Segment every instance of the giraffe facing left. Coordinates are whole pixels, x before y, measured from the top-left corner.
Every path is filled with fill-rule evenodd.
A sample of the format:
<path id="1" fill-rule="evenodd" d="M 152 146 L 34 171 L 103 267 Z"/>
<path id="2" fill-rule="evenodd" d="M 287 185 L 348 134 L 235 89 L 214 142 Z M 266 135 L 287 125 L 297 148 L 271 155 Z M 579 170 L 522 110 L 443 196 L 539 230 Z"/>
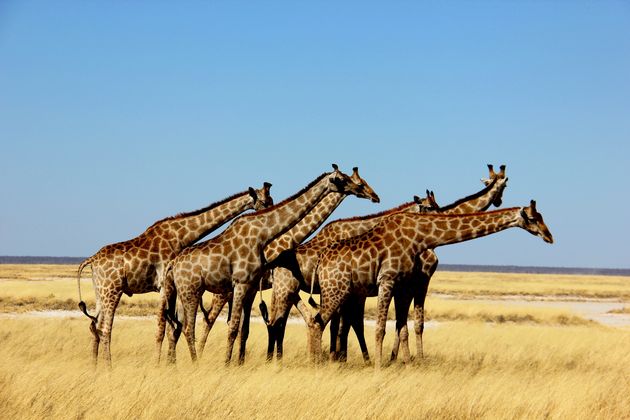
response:
<path id="1" fill-rule="evenodd" d="M 90 330 L 93 336 L 92 345 L 93 362 L 97 363 L 100 343 L 103 345 L 103 357 L 107 365 L 111 367 L 111 354 L 110 347 L 112 327 L 116 309 L 123 293 L 129 296 L 136 294 L 161 291 L 162 272 L 167 263 L 186 247 L 196 242 L 230 220 L 249 209 L 258 210 L 269 207 L 274 204 L 270 192 L 271 184 L 266 181 L 260 189 L 251 188 L 198 210 L 173 216 L 157 221 L 138 236 L 129 240 L 104 246 L 95 254 L 83 261 L 78 268 L 77 279 L 79 298 L 79 307 L 85 315 L 91 319 Z M 81 296 L 80 282 L 82 270 L 89 265 L 92 269 L 92 279 L 96 301 L 96 315 L 90 315 Z"/>

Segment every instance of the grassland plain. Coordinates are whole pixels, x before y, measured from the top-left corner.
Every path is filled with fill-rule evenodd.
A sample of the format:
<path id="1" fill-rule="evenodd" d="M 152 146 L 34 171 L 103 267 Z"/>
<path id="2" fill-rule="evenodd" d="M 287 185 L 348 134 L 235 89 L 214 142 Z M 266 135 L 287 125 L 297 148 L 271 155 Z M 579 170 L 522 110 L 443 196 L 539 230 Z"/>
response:
<path id="1" fill-rule="evenodd" d="M 179 361 L 175 367 L 153 365 L 155 321 L 152 317 L 116 320 L 112 346 L 114 369 L 90 366 L 90 337 L 87 318 L 54 318 L 4 317 L 0 321 L 0 418 L 196 418 L 204 416 L 234 418 L 421 418 L 630 418 L 630 329 L 605 327 L 569 311 L 528 306 L 487 304 L 470 299 L 476 296 L 533 296 L 537 283 L 551 294 L 537 296 L 542 299 L 571 296 L 583 299 L 605 296 L 623 301 L 630 290 L 629 277 L 519 275 L 522 279 L 503 274 L 438 272 L 430 287 L 458 299 L 447 299 L 431 296 L 427 304 L 429 314 L 440 323 L 425 332 L 425 357 L 405 367 L 399 361 L 378 372 L 364 365 L 355 343 L 351 340 L 348 364 L 311 366 L 305 358 L 306 337 L 303 325 L 288 325 L 283 363 L 265 363 L 266 329 L 258 322 L 252 326 L 245 366 L 224 366 L 222 362 L 226 338 L 225 322 L 218 322 L 209 337 L 207 351 L 196 366 L 191 364 L 185 344 L 178 347 Z M 76 266 L 0 266 L 0 313 L 54 308 L 76 310 Z M 147 294 L 124 300 L 133 305 L 121 307 L 121 313 L 152 315 L 158 294 Z M 93 296 L 90 280 L 83 281 L 84 296 Z M 365 333 L 373 355 L 373 331 L 369 325 Z M 389 329 L 385 345 L 388 350 L 393 338 Z M 20 306 L 10 303 L 21 299 L 26 303 Z"/>

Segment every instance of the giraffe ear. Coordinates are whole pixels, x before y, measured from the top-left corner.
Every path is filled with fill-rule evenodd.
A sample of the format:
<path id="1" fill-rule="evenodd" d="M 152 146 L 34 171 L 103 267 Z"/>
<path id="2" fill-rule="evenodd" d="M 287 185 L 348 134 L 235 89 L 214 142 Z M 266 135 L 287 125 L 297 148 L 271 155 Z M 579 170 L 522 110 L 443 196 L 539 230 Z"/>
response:
<path id="1" fill-rule="evenodd" d="M 521 216 L 525 221 L 525 222 L 530 223 L 530 218 L 527 213 L 526 210 L 526 208 L 521 208 L 520 212 Z"/>
<path id="2" fill-rule="evenodd" d="M 249 187 L 248 190 L 249 193 L 252 198 L 256 201 L 258 197 L 255 189 L 251 187 Z"/>
<path id="3" fill-rule="evenodd" d="M 419 196 L 415 195 L 413 197 L 415 203 L 418 204 L 422 204 L 422 200 Z"/>

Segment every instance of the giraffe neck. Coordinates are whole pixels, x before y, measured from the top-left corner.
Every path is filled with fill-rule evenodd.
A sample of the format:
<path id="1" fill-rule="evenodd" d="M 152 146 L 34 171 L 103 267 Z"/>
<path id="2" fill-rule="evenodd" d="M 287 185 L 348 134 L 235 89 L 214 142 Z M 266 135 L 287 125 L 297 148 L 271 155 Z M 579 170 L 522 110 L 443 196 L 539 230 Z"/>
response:
<path id="1" fill-rule="evenodd" d="M 330 190 L 330 182 L 329 173 L 325 173 L 304 189 L 295 195 L 274 206 L 250 215 L 242 216 L 240 226 L 247 225 L 249 222 L 254 223 L 260 227 L 257 234 L 257 241 L 263 247 L 276 238 L 291 228 L 315 207 L 324 197 Z"/>
<path id="2" fill-rule="evenodd" d="M 390 210 L 379 213 L 373 215 L 339 220 L 332 222 L 326 226 L 319 232 L 317 236 L 307 243 L 312 246 L 317 244 L 323 246 L 356 236 L 360 235 L 372 229 L 387 217 L 399 213 L 415 212 L 417 205 L 413 202 L 409 202 Z"/>
<path id="3" fill-rule="evenodd" d="M 499 194 L 504 187 L 504 183 L 499 182 L 499 178 L 495 178 L 489 185 L 480 191 L 470 196 L 460 199 L 449 205 L 443 207 L 436 212 L 446 214 L 460 214 L 480 212 L 486 211 L 491 205 L 497 194 Z"/>
<path id="4" fill-rule="evenodd" d="M 330 215 L 339 205 L 347 195 L 335 192 L 329 194 L 315 206 L 313 210 L 309 213 L 287 232 L 272 241 L 265 249 L 265 259 L 270 262 L 276 259 L 283 251 L 294 248 L 315 231 Z"/>
<path id="5" fill-rule="evenodd" d="M 223 202 L 197 214 L 183 215 L 173 219 L 164 222 L 167 229 L 172 229 L 175 233 L 174 238 L 177 242 L 180 249 L 182 249 L 201 239 L 217 228 L 246 210 L 252 208 L 253 202 L 251 195 L 247 191 L 238 194 Z"/>
<path id="6" fill-rule="evenodd" d="M 396 237 L 411 235 L 413 242 L 419 246 L 419 251 L 445 245 L 462 242 L 489 235 L 509 228 L 521 226 L 522 221 L 521 208 L 510 208 L 501 210 L 461 215 L 417 215 L 409 214 L 401 215 L 400 224 L 401 229 L 396 230 Z"/>

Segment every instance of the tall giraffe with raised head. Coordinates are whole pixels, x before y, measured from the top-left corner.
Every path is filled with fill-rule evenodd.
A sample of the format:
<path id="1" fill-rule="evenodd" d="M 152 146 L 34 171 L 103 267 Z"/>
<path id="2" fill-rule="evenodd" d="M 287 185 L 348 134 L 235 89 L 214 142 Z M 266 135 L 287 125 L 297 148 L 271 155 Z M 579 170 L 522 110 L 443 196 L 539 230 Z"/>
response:
<path id="1" fill-rule="evenodd" d="M 396 330 L 395 341 L 392 351 L 392 361 L 396 358 L 402 340 L 404 360 L 409 361 L 409 353 L 407 323 L 409 305 L 414 299 L 414 311 L 417 355 L 422 358 L 423 350 L 422 337 L 424 329 L 424 305 L 430 279 L 438 267 L 438 258 L 433 250 L 429 249 L 418 256 L 413 274 L 408 278 L 402 280 L 394 295 L 394 301 L 396 316 Z M 502 203 L 502 196 L 508 180 L 505 174 L 506 165 L 501 165 L 498 174 L 494 170 L 493 165 L 488 164 L 489 178 L 482 180 L 486 188 L 470 196 L 458 200 L 444 207 L 434 206 L 427 209 L 427 213 L 452 214 L 462 214 L 486 211 L 492 205 L 498 208 Z M 349 298 L 341 309 L 342 324 L 335 344 L 338 355 L 331 348 L 331 357 L 345 360 L 347 352 L 347 337 L 351 325 L 355 331 L 362 331 L 365 300 L 365 296 L 356 295 Z M 369 361 L 368 349 L 363 345 L 361 349 L 365 362 Z M 340 318 L 335 315 L 331 320 L 331 334 L 336 330 L 334 324 Z"/>
<path id="2" fill-rule="evenodd" d="M 351 192 L 348 188 L 346 191 L 334 192 L 327 195 L 301 220 L 284 234 L 274 240 L 264 248 L 264 257 L 268 267 L 273 267 L 274 261 L 283 251 L 294 248 L 305 238 L 311 235 L 330 215 Z M 203 354 L 208 335 L 222 309 L 232 298 L 231 290 L 228 294 L 214 294 L 211 306 L 207 312 L 200 304 L 205 319 L 204 328 L 199 341 L 199 357 Z M 377 203 L 381 200 L 369 184 L 360 176 L 358 168 L 354 167 L 350 179 L 358 186 L 353 192 L 357 197 L 369 199 L 373 202 Z M 175 339 L 169 339 L 169 362 L 175 362 Z M 269 272 L 265 271 L 261 285 L 260 290 L 266 289 L 271 286 L 266 282 Z M 168 337 L 174 337 L 179 332 L 171 331 Z M 172 300 L 172 295 L 168 298 Z M 158 353 L 160 346 L 158 343 Z"/>
<path id="3" fill-rule="evenodd" d="M 337 192 L 360 194 L 359 188 L 349 176 L 339 171 L 335 164 L 333 173 L 324 173 L 297 194 L 267 209 L 238 218 L 223 232 L 215 238 L 184 250 L 171 262 L 165 272 L 165 276 L 171 276 L 183 311 L 183 330 L 193 361 L 197 359 L 194 334 L 196 314 L 200 299 L 205 290 L 217 294 L 226 294 L 233 290 L 232 316 L 230 320 L 226 353 L 226 364 L 231 360 L 233 346 L 237 335 L 241 329 L 241 346 L 239 354 L 239 363 L 244 360 L 249 318 L 257 283 L 265 267 L 264 248 L 275 239 L 290 229 L 311 211 L 327 194 Z M 243 316 L 243 327 L 239 326 Z"/>
<path id="4" fill-rule="evenodd" d="M 267 268 L 272 270 L 275 266 L 275 260 L 284 252 L 295 248 L 305 238 L 309 237 L 332 213 L 348 195 L 343 193 L 331 193 L 318 203 L 313 210 L 288 231 L 265 247 L 264 253 L 265 259 L 268 263 Z M 204 313 L 205 320 L 204 329 L 199 342 L 199 356 L 202 355 L 209 332 L 220 312 L 231 297 L 231 293 L 226 295 L 215 295 L 210 310 Z M 360 193 L 359 198 L 365 198 L 379 204 L 380 199 L 369 184 L 359 175 L 358 167 L 353 167 L 353 174 L 349 177 L 357 184 Z M 270 273 L 268 269 L 261 280 L 260 290 L 265 290 L 271 287 L 269 281 Z M 262 302 L 262 306 L 263 318 L 266 318 L 266 305 Z"/>
<path id="5" fill-rule="evenodd" d="M 269 361 L 273 356 L 274 347 L 277 347 L 277 358 L 282 359 L 284 330 L 291 306 L 295 304 L 307 324 L 312 323 L 310 312 L 302 302 L 299 296 L 299 290 L 315 292 L 319 292 L 316 274 L 316 269 L 320 256 L 331 244 L 363 233 L 373 228 L 385 218 L 393 214 L 404 212 L 422 212 L 433 211 L 439 208 L 432 193 L 427 192 L 426 198 L 415 197 L 414 202 L 405 203 L 395 208 L 376 214 L 334 221 L 325 226 L 313 239 L 291 251 L 285 252 L 278 261 L 279 267 L 274 270 L 273 293 L 272 298 L 273 306 L 268 328 L 269 340 L 267 357 Z M 488 165 L 490 170 L 490 179 L 484 180 L 485 188 L 475 194 L 452 203 L 456 206 L 467 206 L 469 202 L 482 208 L 482 201 L 489 203 L 500 201 L 506 180 L 503 166 L 499 175 L 493 171 L 492 165 Z M 365 358 L 369 358 L 363 332 L 363 314 L 351 313 L 361 322 L 348 322 L 345 324 L 353 326 Z M 331 352 L 335 352 L 337 339 L 338 317 L 336 313 L 331 328 Z M 357 304 L 356 309 L 361 310 L 364 306 Z"/>
<path id="6" fill-rule="evenodd" d="M 314 358 L 320 358 L 322 331 L 332 315 L 352 293 L 368 295 L 378 289 L 378 315 L 375 338 L 376 345 L 375 368 L 380 368 L 382 356 L 382 346 L 388 309 L 393 295 L 393 291 L 400 279 L 412 274 L 416 264 L 416 256 L 428 249 L 474 239 L 514 227 L 519 227 L 549 243 L 553 243 L 552 236 L 537 209 L 533 199 L 528 207 L 518 207 L 481 213 L 458 215 L 400 213 L 388 217 L 373 229 L 361 235 L 333 244 L 322 255 L 317 271 L 321 293 L 321 307 L 312 324 L 311 351 Z"/>
<path id="7" fill-rule="evenodd" d="M 256 190 L 252 188 L 198 210 L 166 218 L 156 222 L 137 237 L 123 242 L 108 245 L 102 248 L 98 252 L 81 263 L 78 270 L 77 279 L 80 300 L 79 307 L 91 320 L 90 329 L 93 335 L 92 350 L 94 362 L 98 359 L 99 343 L 103 343 L 103 354 L 106 362 L 111 366 L 110 340 L 115 311 L 123 293 L 129 296 L 141 293 L 156 292 L 161 290 L 161 274 L 165 265 L 183 249 L 204 237 L 227 221 L 249 209 L 259 210 L 274 204 L 269 192 L 271 184 L 264 183 L 263 188 Z M 82 270 L 89 265 L 92 269 L 92 277 L 96 298 L 96 316 L 90 315 L 81 297 L 80 282 Z"/>

